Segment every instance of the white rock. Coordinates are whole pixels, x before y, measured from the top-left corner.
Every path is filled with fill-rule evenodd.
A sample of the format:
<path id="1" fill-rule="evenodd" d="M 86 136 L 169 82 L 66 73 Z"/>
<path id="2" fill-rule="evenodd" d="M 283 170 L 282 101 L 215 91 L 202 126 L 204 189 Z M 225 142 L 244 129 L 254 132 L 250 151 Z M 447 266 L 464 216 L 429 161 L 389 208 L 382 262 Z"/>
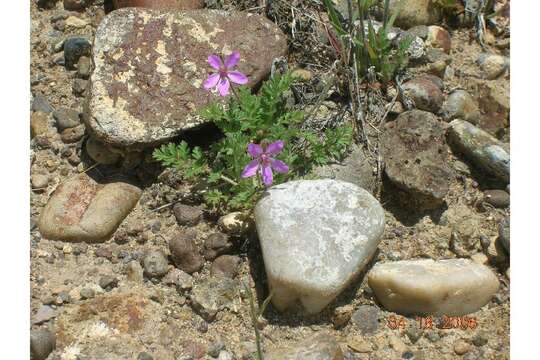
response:
<path id="1" fill-rule="evenodd" d="M 325 179 L 294 181 L 274 186 L 262 198 L 255 207 L 255 221 L 261 245 L 270 288 L 275 292 L 271 300 L 278 310 L 285 310 L 299 300 L 307 313 L 318 313 L 339 294 L 368 262 L 378 246 L 385 224 L 384 211 L 376 199 L 365 190 L 353 184 L 341 181 Z"/>
<path id="2" fill-rule="evenodd" d="M 495 275 L 489 268 L 466 259 L 455 259 L 434 261 L 430 259 L 423 260 L 410 260 L 376 264 L 368 275 L 368 282 L 381 304 L 388 310 L 405 314 L 424 314 L 456 316 L 464 315 L 477 311 L 488 302 L 494 293 L 498 290 L 499 282 Z"/>

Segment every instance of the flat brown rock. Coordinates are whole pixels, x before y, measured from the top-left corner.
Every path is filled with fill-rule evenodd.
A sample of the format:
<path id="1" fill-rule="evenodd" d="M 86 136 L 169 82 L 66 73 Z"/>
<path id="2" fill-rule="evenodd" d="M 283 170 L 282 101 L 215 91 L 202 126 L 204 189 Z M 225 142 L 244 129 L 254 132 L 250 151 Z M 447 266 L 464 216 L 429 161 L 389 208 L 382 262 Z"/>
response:
<path id="1" fill-rule="evenodd" d="M 95 66 L 84 117 L 90 132 L 105 143 L 118 146 L 139 148 L 156 145 L 204 122 L 197 114 L 198 110 L 215 101 L 224 101 L 220 97 L 202 88 L 202 84 L 212 70 L 207 63 L 208 55 L 215 53 L 225 56 L 234 51 L 240 52 L 241 59 L 236 69 L 246 74 L 250 80 L 248 86 L 253 87 L 269 74 L 273 58 L 285 55 L 287 48 L 286 37 L 276 25 L 262 16 L 238 12 L 227 12 L 203 9 L 184 12 L 171 12 L 138 8 L 125 8 L 113 12 L 105 17 L 96 32 L 93 57 Z"/>
<path id="2" fill-rule="evenodd" d="M 137 187 L 127 183 L 119 182 L 104 184 L 99 184 L 87 175 L 83 174 L 60 185 L 53 194 L 42 212 L 39 222 L 39 229 L 43 237 L 48 239 L 78 242 L 88 242 L 92 243 L 105 241 L 111 236 L 123 220 L 135 206 L 141 195 L 141 190 Z"/>
<path id="3" fill-rule="evenodd" d="M 204 0 L 112 0 L 113 5 L 115 9 L 127 7 L 140 7 L 156 9 L 177 10 L 187 10 L 200 9 L 204 7 Z"/>

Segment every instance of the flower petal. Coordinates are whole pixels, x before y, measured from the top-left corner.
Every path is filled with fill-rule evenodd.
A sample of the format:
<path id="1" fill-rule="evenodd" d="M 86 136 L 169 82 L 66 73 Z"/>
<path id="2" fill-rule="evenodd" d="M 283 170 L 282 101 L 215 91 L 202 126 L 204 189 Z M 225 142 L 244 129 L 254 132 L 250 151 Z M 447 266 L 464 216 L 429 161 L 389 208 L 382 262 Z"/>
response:
<path id="1" fill-rule="evenodd" d="M 216 86 L 218 83 L 220 79 L 220 75 L 217 73 L 211 75 L 204 81 L 203 85 L 204 89 L 208 90 Z"/>
<path id="2" fill-rule="evenodd" d="M 286 173 L 289 171 L 289 167 L 282 161 L 277 159 L 271 159 L 271 167 L 276 171 L 280 173 Z"/>
<path id="3" fill-rule="evenodd" d="M 238 84 L 242 85 L 247 84 L 249 80 L 248 79 L 246 75 L 238 71 L 229 71 L 227 75 L 232 82 Z"/>
<path id="4" fill-rule="evenodd" d="M 229 93 L 230 83 L 228 79 L 226 78 L 221 78 L 217 86 L 219 92 L 221 96 L 227 96 Z"/>
<path id="5" fill-rule="evenodd" d="M 270 155 L 275 155 L 282 151 L 282 150 L 284 146 L 284 141 L 280 140 L 278 140 L 268 145 L 265 152 L 266 153 Z"/>
<path id="6" fill-rule="evenodd" d="M 264 185 L 269 186 L 272 184 L 273 180 L 273 175 L 271 166 L 267 165 L 263 165 L 262 168 L 262 178 Z"/>
<path id="7" fill-rule="evenodd" d="M 217 70 L 221 70 L 220 69 L 222 65 L 222 61 L 220 57 L 217 55 L 213 54 L 208 56 L 208 62 L 210 65 L 212 67 Z"/>
<path id="8" fill-rule="evenodd" d="M 248 144 L 247 151 L 253 158 L 257 158 L 261 156 L 263 152 L 263 150 L 261 146 L 257 144 L 253 143 L 249 143 L 251 144 Z"/>
<path id="9" fill-rule="evenodd" d="M 238 51 L 234 51 L 226 58 L 225 62 L 225 66 L 228 70 L 229 69 L 233 67 L 237 64 L 240 59 L 240 54 Z"/>
<path id="10" fill-rule="evenodd" d="M 241 175 L 241 178 L 246 178 L 254 176 L 256 174 L 259 167 L 259 160 L 257 159 L 253 160 L 244 168 L 244 169 Z"/>

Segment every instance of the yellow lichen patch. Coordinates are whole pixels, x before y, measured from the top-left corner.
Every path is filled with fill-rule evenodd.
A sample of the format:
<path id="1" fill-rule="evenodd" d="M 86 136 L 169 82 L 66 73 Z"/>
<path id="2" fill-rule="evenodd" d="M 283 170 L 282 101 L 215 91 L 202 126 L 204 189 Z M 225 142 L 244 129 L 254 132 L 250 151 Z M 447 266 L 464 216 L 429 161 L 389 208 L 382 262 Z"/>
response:
<path id="1" fill-rule="evenodd" d="M 218 45 L 215 44 L 212 39 L 219 33 L 225 31 L 215 26 L 212 32 L 207 33 L 200 24 L 195 21 L 190 19 L 192 27 L 189 31 L 190 35 L 199 41 L 203 41 L 208 43 L 212 49 L 217 49 Z"/>
<path id="2" fill-rule="evenodd" d="M 166 87 L 170 84 L 170 79 L 169 75 L 173 70 L 167 65 L 169 61 L 169 57 L 165 47 L 165 43 L 161 40 L 159 40 L 155 49 L 160 56 L 155 61 L 156 66 L 156 70 L 159 74 L 163 75 L 160 80 L 160 84 L 162 87 Z"/>
<path id="3" fill-rule="evenodd" d="M 117 61 L 118 60 L 122 57 L 124 53 L 123 49 L 119 48 L 118 48 L 113 52 L 112 57 L 113 59 Z"/>
<path id="4" fill-rule="evenodd" d="M 166 22 L 163 30 L 163 34 L 165 38 L 168 38 L 172 36 L 172 30 L 173 18 L 169 16 L 170 17 L 166 17 Z"/>

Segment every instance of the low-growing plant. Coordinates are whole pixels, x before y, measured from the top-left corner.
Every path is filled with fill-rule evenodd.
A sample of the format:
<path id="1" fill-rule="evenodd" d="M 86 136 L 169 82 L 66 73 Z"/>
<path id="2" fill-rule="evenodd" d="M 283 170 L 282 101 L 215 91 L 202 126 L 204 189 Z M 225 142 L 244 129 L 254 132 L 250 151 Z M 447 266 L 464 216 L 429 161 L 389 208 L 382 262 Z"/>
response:
<path id="1" fill-rule="evenodd" d="M 329 33 L 330 40 L 345 65 L 355 70 L 359 77 L 386 82 L 392 80 L 396 74 L 406 66 L 408 60 L 407 51 L 411 44 L 413 38 L 407 37 L 400 41 L 397 47 L 392 46 L 391 40 L 389 40 L 388 35 L 399 11 L 394 11 L 389 19 L 389 0 L 384 0 L 384 5 L 382 26 L 376 30 L 370 15 L 370 9 L 379 1 L 375 0 L 357 0 L 353 12 L 352 0 L 348 0 L 349 8 L 349 19 L 345 19 L 338 11 L 331 0 L 322 0 L 327 10 L 330 22 L 337 36 L 337 40 L 333 34 Z M 376 79 L 370 79 L 369 72 L 375 71 Z"/>
<path id="2" fill-rule="evenodd" d="M 352 139 L 352 126 L 346 125 L 326 130 L 321 134 L 302 127 L 304 116 L 302 111 L 290 109 L 287 105 L 285 95 L 294 81 L 290 74 L 278 75 L 264 82 L 258 94 L 254 94 L 246 87 L 233 87 L 230 83 L 246 83 L 243 74 L 231 70 L 238 61 L 239 54 L 222 61 L 215 55 L 209 56 L 209 64 L 219 72 L 210 76 L 204 84 L 205 89 L 216 89 L 222 97 L 228 95 L 230 90 L 234 96 L 229 97 L 227 104 L 213 103 L 199 114 L 208 121 L 213 123 L 223 132 L 223 137 L 204 150 L 199 147 L 190 148 L 184 140 L 178 144 L 169 143 L 154 151 L 153 156 L 165 166 L 178 169 L 185 180 L 198 184 L 208 205 L 217 210 L 250 210 L 266 187 L 273 184 L 303 177 L 318 165 L 323 165 L 334 159 L 338 159 L 344 155 Z"/>

